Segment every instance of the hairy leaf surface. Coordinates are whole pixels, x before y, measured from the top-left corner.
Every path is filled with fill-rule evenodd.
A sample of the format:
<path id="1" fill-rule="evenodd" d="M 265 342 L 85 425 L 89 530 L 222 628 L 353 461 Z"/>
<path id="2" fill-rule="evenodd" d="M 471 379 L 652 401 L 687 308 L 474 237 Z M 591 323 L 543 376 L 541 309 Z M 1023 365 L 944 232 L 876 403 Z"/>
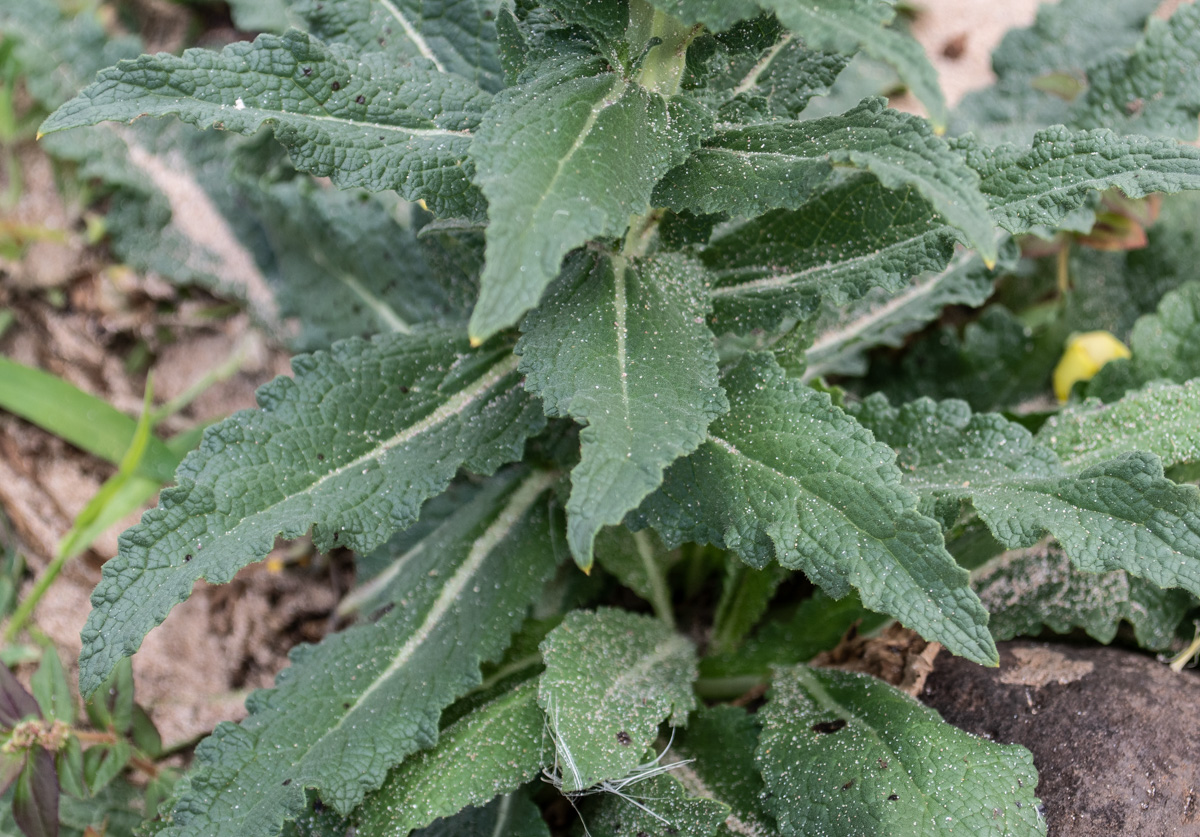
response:
<path id="1" fill-rule="evenodd" d="M 466 807 L 487 805 L 496 795 L 513 792 L 536 776 L 547 762 L 544 731 L 545 717 L 537 702 L 538 681 L 527 680 L 450 725 L 439 734 L 437 746 L 412 756 L 390 774 L 381 788 L 366 798 L 355 820 L 363 834 L 407 834 L 442 817 L 450 817 Z"/>
<path id="2" fill-rule="evenodd" d="M 339 186 L 359 186 L 376 191 L 394 189 L 411 200 L 424 199 L 435 214 L 481 216 L 481 199 L 462 164 L 474 130 L 491 98 L 466 80 L 419 65 L 397 66 L 381 55 L 358 56 L 342 47 L 327 45 L 294 29 L 282 36 L 262 35 L 252 43 L 236 42 L 219 53 L 199 49 L 187 50 L 182 57 L 145 55 L 100 72 L 97 81 L 51 115 L 41 127 L 42 134 L 108 120 L 131 121 L 142 116 L 176 116 L 193 125 L 250 134 L 269 123 L 299 169 L 333 179 Z"/>
<path id="3" fill-rule="evenodd" d="M 555 770 L 561 775 L 563 792 L 581 791 L 606 780 L 622 779 L 641 763 L 663 720 L 680 727 L 696 704 L 692 684 L 696 676 L 696 656 L 692 642 L 651 617 L 605 608 L 595 612 L 573 611 L 541 643 L 546 669 L 540 680 L 538 701 L 546 713 L 556 750 Z"/>
<path id="4" fill-rule="evenodd" d="M 672 750 L 694 761 L 684 769 L 691 774 L 686 778 L 703 789 L 703 795 L 719 799 L 730 806 L 732 819 L 727 821 L 721 835 L 740 834 L 769 835 L 777 832 L 772 818 L 764 809 L 764 784 L 755 760 L 760 730 L 759 719 L 741 707 L 719 705 L 699 709 Z"/>
<path id="5" fill-rule="evenodd" d="M 601 794 L 596 805 L 584 809 L 583 818 L 592 837 L 627 837 L 631 834 L 668 834 L 680 837 L 713 837 L 727 817 L 730 809 L 726 804 L 705 794 L 697 795 L 696 790 L 683 782 L 685 768 L 678 768 L 675 772 L 651 777 L 625 788 L 620 796 L 609 793 Z"/>
<path id="6" fill-rule="evenodd" d="M 903 486 L 893 453 L 852 418 L 832 404 L 829 396 L 788 379 L 769 355 L 748 355 L 723 380 L 732 405 L 729 413 L 711 424 L 708 440 L 693 454 L 670 467 L 661 489 L 649 498 L 635 516 L 636 523 L 654 525 L 670 546 L 686 541 L 715 544 L 735 551 L 749 563 L 760 568 L 773 558 L 788 568 L 800 569 L 835 599 L 857 587 L 866 606 L 890 614 L 930 639 L 941 642 L 955 653 L 986 664 L 995 662 L 996 652 L 986 628 L 987 614 L 967 586 L 967 575 L 946 551 L 938 523 L 917 511 L 917 496 Z"/>
<path id="7" fill-rule="evenodd" d="M 707 88 L 698 92 L 704 100 L 712 99 L 719 108 L 719 121 L 742 125 L 771 121 L 776 118 L 796 118 L 803 112 L 813 97 L 825 95 L 849 61 L 849 57 L 837 53 L 811 49 L 793 33 L 786 32 L 760 55 L 728 56 L 727 65 L 718 76 L 707 78 Z M 729 77 L 735 71 L 739 71 L 735 77 Z"/>
<path id="8" fill-rule="evenodd" d="M 903 834 L 918 837 L 963 833 L 986 835 L 1044 834 L 1046 830 L 1034 792 L 1038 780 L 1031 753 L 1017 745 L 1000 745 L 975 737 L 944 722 L 938 713 L 870 675 L 797 666 L 779 671 L 765 708 L 759 713 L 763 726 L 757 758 L 770 796 L 765 803 L 777 819 L 781 835 L 788 837 L 818 833 L 859 837 Z"/>
<path id="9" fill-rule="evenodd" d="M 1186 4 L 1173 14 L 1168 22 L 1151 17 L 1143 41 L 1129 55 L 1115 56 L 1087 70 L 1088 89 L 1072 111 L 1072 124 L 1085 128 L 1106 127 L 1118 132 L 1196 140 L 1200 113 L 1200 8 Z"/>
<path id="10" fill-rule="evenodd" d="M 178 486 L 162 493 L 159 506 L 122 536 L 120 554 L 111 561 L 93 595 L 93 608 L 83 633 L 80 688 L 89 695 L 121 658 L 135 652 L 143 636 L 190 594 L 196 579 L 227 583 L 243 565 L 265 557 L 278 537 L 298 537 L 312 528 L 318 550 L 341 546 L 368 551 L 416 519 L 422 501 L 444 489 L 460 466 L 484 475 L 521 456 L 525 439 L 545 423 L 539 404 L 521 388 L 515 359 L 505 347 L 469 352 L 461 340 L 440 331 L 414 336 L 385 336 L 371 341 L 343 341 L 327 352 L 294 358 L 295 379 L 281 377 L 258 391 L 261 410 L 241 412 L 208 430 L 199 449 L 184 460 L 177 473 Z"/>
<path id="11" fill-rule="evenodd" d="M 922 496 L 924 507 L 949 520 L 961 503 L 969 500 L 997 539 L 1008 548 L 1031 547 L 1047 534 L 1054 535 L 1079 569 L 1096 573 L 1121 569 L 1165 587 L 1181 587 L 1200 595 L 1200 491 L 1195 486 L 1175 484 L 1164 476 L 1162 462 L 1153 454 L 1135 451 L 1073 471 L 1063 468 L 1052 451 L 1036 443 L 1026 429 L 995 414 L 973 415 L 965 402 L 921 400 L 893 409 L 882 396 L 871 396 L 855 413 L 879 438 L 896 447 L 907 485 Z"/>
<path id="12" fill-rule="evenodd" d="M 570 60 L 536 75 L 531 81 L 500 93 L 470 148 L 478 173 L 478 181 L 489 201 L 486 260 L 479 302 L 471 321 L 471 335 L 483 339 L 516 322 L 525 311 L 536 305 L 546 287 L 557 276 L 566 253 L 594 238 L 621 235 L 632 216 L 647 211 L 653 185 L 667 170 L 681 162 L 699 141 L 705 120 L 697 105 L 684 99 L 667 100 L 614 73 L 602 71 L 596 60 Z"/>
<path id="13" fill-rule="evenodd" d="M 745 333 L 758 328 L 773 330 L 787 317 L 807 319 L 816 314 L 823 299 L 838 307 L 857 299 L 876 286 L 894 293 L 920 273 L 944 269 L 949 263 L 957 237 L 912 187 L 890 191 L 869 175 L 850 179 L 821 194 L 796 211 L 777 210 L 718 234 L 701 255 L 712 277 L 713 323 L 716 330 Z"/>
<path id="14" fill-rule="evenodd" d="M 691 452 L 703 441 L 709 422 L 729 408 L 718 382 L 717 356 L 704 320 L 708 310 L 700 267 L 682 256 L 671 255 L 634 261 L 585 252 L 573 257 L 541 306 L 526 319 L 516 352 L 521 355 L 520 371 L 526 374 L 526 387 L 542 398 L 549 416 L 570 416 L 587 425 L 581 433 L 582 460 L 572 471 L 572 493 L 567 507 L 569 540 L 574 559 L 583 567 L 591 566 L 593 540 L 602 526 L 616 524 L 660 484 L 663 470 L 678 457 Z"/>
<path id="15" fill-rule="evenodd" d="M 515 793 L 497 799 L 482 808 L 468 808 L 454 816 L 443 819 L 415 833 L 413 837 L 496 837 L 501 834 L 507 837 L 550 837 L 550 832 L 537 806 L 523 793 Z"/>
<path id="16" fill-rule="evenodd" d="M 1158 385 L 1133 393 L 1110 405 L 1103 405 L 1092 401 L 1068 408 L 1049 418 L 1037 434 L 1037 441 L 1055 451 L 1066 468 L 1084 469 L 1132 451 L 1146 451 L 1160 458 L 1165 467 L 1200 461 L 1200 381 L 1193 380 L 1180 385 Z"/>
<path id="17" fill-rule="evenodd" d="M 384 781 L 387 771 L 415 751 L 432 746 L 438 739 L 437 723 L 441 710 L 478 681 L 480 661 L 497 659 L 555 566 L 550 498 L 555 475 L 537 471 L 525 477 L 511 473 L 495 480 L 491 489 L 402 558 L 404 599 L 377 619 L 329 636 L 320 645 L 299 647 L 273 689 L 257 692 L 247 702 L 249 717 L 239 725 L 221 724 L 197 750 L 195 765 L 180 785 L 169 835 L 264 837 L 278 833 L 283 821 L 302 810 L 306 788 L 315 788 L 324 802 L 346 815 Z"/>
<path id="18" fill-rule="evenodd" d="M 873 97 L 845 114 L 807 121 L 778 123 L 723 131 L 714 136 L 683 165 L 669 173 L 655 191 L 655 201 L 675 209 L 706 213 L 726 212 L 752 216 L 774 208 L 797 209 L 828 179 L 836 165 L 871 171 L 885 187 L 897 190 L 912 186 L 987 259 L 996 257 L 993 226 L 976 174 L 931 129 L 925 120 L 887 108 L 884 100 Z"/>
<path id="19" fill-rule="evenodd" d="M 1192 596 L 1180 590 L 1167 590 L 1119 570 L 1104 574 L 1084 573 L 1073 568 L 1069 559 L 1057 544 L 1049 541 L 1026 549 L 1009 551 L 989 561 L 972 573 L 972 585 L 991 614 L 989 626 L 998 641 L 1024 635 L 1038 636 L 1044 626 L 1063 634 L 1080 627 L 1098 641 L 1107 644 L 1113 640 L 1122 621 L 1131 623 L 1140 647 L 1163 651 L 1172 643 L 1177 628 L 1193 602 Z"/>
<path id="20" fill-rule="evenodd" d="M 328 43 L 345 43 L 361 53 L 385 52 L 399 64 L 420 58 L 429 61 L 439 72 L 458 74 L 491 93 L 503 88 L 503 81 L 495 22 L 501 4 L 500 0 L 301 0 L 293 3 L 296 13 L 306 19 L 310 33 Z"/>

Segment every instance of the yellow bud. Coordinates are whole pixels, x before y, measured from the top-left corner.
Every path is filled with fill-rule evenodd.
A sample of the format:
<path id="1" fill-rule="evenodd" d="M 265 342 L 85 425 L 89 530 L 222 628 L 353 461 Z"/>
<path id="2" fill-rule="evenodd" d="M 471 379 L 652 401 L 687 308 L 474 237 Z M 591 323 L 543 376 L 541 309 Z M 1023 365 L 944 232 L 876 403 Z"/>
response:
<path id="1" fill-rule="evenodd" d="M 1090 380 L 1106 364 L 1113 359 L 1130 357 L 1130 350 L 1120 341 L 1107 331 L 1094 331 L 1081 334 L 1074 334 L 1067 340 L 1063 355 L 1053 373 L 1053 385 L 1056 396 L 1060 402 L 1066 402 L 1073 386 L 1077 382 Z"/>

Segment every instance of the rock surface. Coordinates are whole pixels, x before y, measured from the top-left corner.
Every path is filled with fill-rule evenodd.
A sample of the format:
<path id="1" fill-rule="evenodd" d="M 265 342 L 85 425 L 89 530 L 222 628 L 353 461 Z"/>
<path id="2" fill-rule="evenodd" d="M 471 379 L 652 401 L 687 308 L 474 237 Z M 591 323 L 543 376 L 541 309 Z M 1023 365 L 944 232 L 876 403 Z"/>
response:
<path id="1" fill-rule="evenodd" d="M 940 712 L 948 722 L 999 743 L 1020 743 L 1031 751 L 1040 776 L 1038 790 L 1052 837 L 1200 837 L 1200 677 L 1193 670 L 1177 674 L 1148 656 L 1120 649 L 1026 642 L 1000 643 L 1001 668 L 988 669 L 941 652 L 919 698 Z"/>

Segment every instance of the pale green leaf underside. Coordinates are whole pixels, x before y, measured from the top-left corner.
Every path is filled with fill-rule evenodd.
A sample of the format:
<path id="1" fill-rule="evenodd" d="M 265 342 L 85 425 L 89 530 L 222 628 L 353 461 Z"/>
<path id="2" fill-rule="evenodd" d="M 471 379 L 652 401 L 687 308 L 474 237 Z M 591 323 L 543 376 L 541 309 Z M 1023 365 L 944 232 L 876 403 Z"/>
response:
<path id="1" fill-rule="evenodd" d="M 100 72 L 98 80 L 52 114 L 40 128 L 45 133 L 112 120 L 128 122 L 143 116 L 176 116 L 193 125 L 251 134 L 268 123 L 301 170 L 332 178 L 339 186 L 359 186 L 376 191 L 395 189 L 410 200 L 424 199 L 436 214 L 480 216 L 481 199 L 462 165 L 474 130 L 491 98 L 466 80 L 422 66 L 396 66 L 382 55 L 359 56 L 343 47 L 330 47 L 294 29 L 282 36 L 262 35 L 252 43 L 236 42 L 219 53 L 199 49 L 187 50 L 182 57 L 145 55 Z"/>
<path id="2" fill-rule="evenodd" d="M 663 470 L 679 456 L 692 452 L 703 440 L 710 421 L 729 407 L 718 381 L 717 357 L 710 332 L 704 322 L 708 309 L 700 266 L 681 256 L 670 255 L 632 262 L 585 251 L 572 258 L 540 307 L 526 318 L 516 352 L 521 355 L 520 371 L 526 375 L 526 388 L 543 399 L 548 416 L 570 416 L 587 425 L 581 432 L 582 460 L 571 473 L 572 491 L 567 507 L 569 545 L 579 565 L 590 567 L 595 536 L 602 526 L 616 524 L 660 484 Z"/>
<path id="3" fill-rule="evenodd" d="M 1193 380 L 1183 384 L 1160 384 L 1129 394 L 1114 404 L 1105 405 L 1092 401 L 1068 408 L 1051 417 L 1038 432 L 1036 439 L 1057 454 L 1066 468 L 1082 469 L 1133 451 L 1146 451 L 1160 458 L 1165 467 L 1200 461 L 1200 381 Z"/>
<path id="4" fill-rule="evenodd" d="M 1054 453 L 1037 443 L 1024 428 L 996 414 L 973 415 L 965 402 L 921 400 L 893 409 L 882 396 L 872 396 L 857 412 L 857 417 L 881 439 L 897 449 L 907 485 L 943 515 L 968 500 L 998 540 L 1009 548 L 1031 547 L 1047 534 L 1054 535 L 1079 569 L 1096 573 L 1121 569 L 1165 587 L 1181 587 L 1200 595 L 1200 490 L 1191 485 L 1177 485 L 1165 477 L 1160 459 L 1147 452 L 1129 452 L 1073 472 L 1061 467 Z"/>
<path id="5" fill-rule="evenodd" d="M 778 672 L 766 706 L 760 713 L 763 726 L 757 758 L 769 793 L 766 804 L 775 816 L 783 837 L 820 834 L 842 837 L 937 837 L 961 834 L 1005 836 L 1045 834 L 1046 830 L 1034 792 L 1038 781 L 1031 754 L 1019 745 L 1000 745 L 975 737 L 944 722 L 935 711 L 870 675 L 798 666 Z"/>
<path id="6" fill-rule="evenodd" d="M 696 653 L 691 641 L 650 617 L 607 608 L 592 612 L 574 610 L 541 643 L 546 669 L 540 680 L 538 700 L 546 715 L 557 753 L 555 768 L 561 775 L 563 792 L 581 791 L 606 780 L 622 779 L 643 761 L 646 750 L 656 740 L 659 724 L 667 718 L 675 726 L 683 725 L 696 702 L 691 686 L 696 676 Z"/>
<path id="7" fill-rule="evenodd" d="M 1009 551 L 989 561 L 972 573 L 972 585 L 991 614 L 989 626 L 998 641 L 1024 635 L 1038 636 L 1044 626 L 1063 634 L 1080 627 L 1100 643 L 1113 641 L 1122 620 L 1132 624 L 1140 647 L 1164 651 L 1174 639 L 1176 630 L 1194 599 L 1181 590 L 1167 590 L 1118 570 L 1106 574 L 1084 573 L 1073 568 L 1069 559 L 1057 544 L 1049 541 L 1026 549 Z"/>
<path id="8" fill-rule="evenodd" d="M 470 323 L 472 337 L 484 339 L 517 321 L 524 312 L 535 306 L 568 252 L 594 238 L 621 235 L 632 216 L 647 211 L 653 185 L 669 169 L 683 160 L 699 140 L 701 125 L 695 105 L 680 99 L 667 101 L 614 73 L 598 71 L 598 62 L 574 60 L 536 76 L 531 82 L 502 92 L 475 137 L 470 153 L 478 173 L 477 180 L 489 202 L 486 259 L 479 302 Z"/>
<path id="9" fill-rule="evenodd" d="M 504 87 L 494 20 L 502 4 L 499 0 L 303 0 L 293 3 L 296 13 L 306 19 L 310 33 L 328 43 L 346 43 L 360 53 L 384 52 L 400 63 L 416 59 L 428 60 L 439 72 L 455 74 L 492 93 Z"/>
<path id="10" fill-rule="evenodd" d="M 750 216 L 775 208 L 796 209 L 827 181 L 835 166 L 857 168 L 871 172 L 889 189 L 915 188 L 949 224 L 962 231 L 966 239 L 987 258 L 995 258 L 995 236 L 987 205 L 979 190 L 979 178 L 941 138 L 935 136 L 925 120 L 887 108 L 883 99 L 868 99 L 845 114 L 806 121 L 746 127 L 723 131 L 708 141 L 685 164 L 670 172 L 655 191 L 655 203 L 702 213 L 726 212 Z"/>
<path id="11" fill-rule="evenodd" d="M 912 186 L 890 191 L 869 176 L 859 176 L 839 184 L 794 211 L 777 210 L 724 232 L 720 231 L 701 255 L 712 277 L 713 323 L 715 331 L 745 333 L 757 328 L 774 329 L 788 316 L 807 320 L 816 314 L 823 300 L 841 307 L 877 286 L 895 293 L 917 274 L 943 269 L 950 261 L 956 240 L 955 232 L 940 220 Z"/>
<path id="12" fill-rule="evenodd" d="M 270 837 L 303 808 L 306 788 L 315 788 L 323 802 L 346 814 L 383 783 L 387 772 L 415 751 L 432 746 L 437 739 L 440 710 L 479 681 L 479 662 L 497 659 L 555 566 L 550 501 L 555 475 L 540 472 L 524 477 L 511 472 L 400 560 L 405 599 L 376 620 L 327 637 L 319 646 L 299 646 L 273 689 L 257 692 L 247 702 L 249 717 L 239 725 L 223 724 L 198 748 L 194 765 L 178 789 L 172 824 L 163 834 L 178 837 Z"/>
<path id="13" fill-rule="evenodd" d="M 359 810 L 355 821 L 363 834 L 403 834 L 428 825 L 438 818 L 451 816 L 466 807 L 484 805 L 500 794 L 514 791 L 535 777 L 552 756 L 547 755 L 544 731 L 545 717 L 537 702 L 537 680 L 521 683 L 443 730 L 435 747 L 412 756 L 390 774 L 380 790 L 368 796 Z"/>
<path id="14" fill-rule="evenodd" d="M 319 550 L 340 546 L 368 551 L 415 520 L 422 501 L 442 491 L 461 466 L 485 474 L 521 457 L 525 439 L 545 423 L 541 408 L 521 387 L 515 359 L 505 347 L 470 352 L 455 334 L 432 332 L 414 336 L 386 335 L 371 341 L 341 341 L 329 351 L 293 359 L 295 378 L 279 378 L 259 391 L 260 410 L 242 412 L 207 430 L 200 448 L 179 467 L 176 487 L 163 492 L 159 505 L 122 536 L 120 554 L 109 563 L 92 599 L 94 607 L 82 634 L 81 689 L 90 694 L 119 660 L 135 651 L 146 633 L 162 621 L 173 606 L 187 598 L 198 578 L 225 584 L 246 564 L 264 558 L 278 537 L 297 537 L 312 529 Z"/>
<path id="15" fill-rule="evenodd" d="M 1087 70 L 1088 88 L 1072 111 L 1071 124 L 1086 128 L 1106 127 L 1118 132 L 1196 140 L 1200 113 L 1200 7 L 1185 4 L 1167 22 L 1151 17 L 1143 39 L 1130 54 L 1113 57 Z"/>
<path id="16" fill-rule="evenodd" d="M 645 501 L 632 522 L 655 526 L 670 546 L 686 541 L 712 543 L 732 550 L 758 568 L 774 558 L 787 567 L 802 570 L 835 599 L 857 587 L 867 608 L 892 615 L 931 640 L 939 641 L 954 653 L 994 665 L 997 655 L 986 626 L 988 616 L 967 585 L 967 575 L 946 551 L 939 523 L 917 512 L 917 496 L 903 486 L 893 453 L 848 415 L 831 404 L 830 397 L 788 379 L 769 355 L 749 355 L 723 379 L 732 406 L 729 413 L 711 424 L 708 442 L 669 469 L 662 488 Z"/>

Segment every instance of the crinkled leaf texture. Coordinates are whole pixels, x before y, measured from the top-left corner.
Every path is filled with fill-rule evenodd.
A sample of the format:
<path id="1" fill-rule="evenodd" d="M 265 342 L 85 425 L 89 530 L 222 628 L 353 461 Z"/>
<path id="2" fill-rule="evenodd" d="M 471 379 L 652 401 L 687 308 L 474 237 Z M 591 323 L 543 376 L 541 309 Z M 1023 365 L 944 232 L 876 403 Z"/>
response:
<path id="1" fill-rule="evenodd" d="M 729 408 L 718 382 L 717 356 L 705 318 L 708 311 L 703 272 L 695 262 L 675 254 L 636 260 L 585 251 L 573 256 L 541 306 L 526 318 L 517 348 L 526 388 L 543 399 L 548 416 L 570 416 L 587 425 L 581 432 L 582 458 L 571 474 L 572 492 L 567 506 L 569 544 L 578 564 L 591 567 L 593 541 L 602 526 L 618 523 L 661 483 L 663 469 L 680 456 L 690 453 L 704 440 L 709 423 Z"/>
<path id="2" fill-rule="evenodd" d="M 907 486 L 922 497 L 923 507 L 946 520 L 956 517 L 960 506 L 969 501 L 997 539 L 1008 548 L 1031 547 L 1047 534 L 1055 536 L 1077 568 L 1094 573 L 1122 569 L 1164 587 L 1180 587 L 1200 595 L 1200 490 L 1193 485 L 1178 485 L 1164 476 L 1162 462 L 1153 454 L 1135 451 L 1077 469 L 1064 469 L 1053 452 L 1034 441 L 1027 429 L 996 414 L 973 415 L 966 402 L 922 399 L 899 408 L 891 407 L 883 396 L 874 395 L 855 410 L 856 416 L 880 438 L 897 449 Z"/>
<path id="3" fill-rule="evenodd" d="M 471 321 L 472 336 L 484 339 L 513 323 L 539 300 L 546 287 L 558 275 L 563 258 L 571 250 L 595 238 L 621 235 L 632 216 L 649 210 L 651 192 L 658 179 L 695 149 L 710 120 L 696 103 L 682 97 L 667 99 L 602 68 L 601 60 L 566 59 L 544 66 L 528 81 L 498 94 L 469 150 L 478 173 L 477 180 L 489 201 L 486 260 L 479 302 Z"/>
<path id="4" fill-rule="evenodd" d="M 766 805 L 775 816 L 783 837 L 820 834 L 854 837 L 935 837 L 964 834 L 1012 837 L 1047 833 L 1034 792 L 1038 780 L 1030 752 L 1017 745 L 1000 745 L 975 737 L 944 722 L 936 712 L 882 681 L 865 674 L 798 666 L 778 670 L 765 708 L 760 713 L 763 729 L 757 756 L 768 794 Z"/>
<path id="5" fill-rule="evenodd" d="M 247 701 L 249 717 L 239 725 L 223 724 L 197 749 L 196 762 L 177 790 L 170 837 L 267 837 L 278 833 L 283 821 L 303 811 L 306 787 L 316 789 L 322 801 L 346 815 L 384 781 L 386 772 L 417 750 L 431 746 L 438 740 L 438 719 L 442 709 L 480 680 L 479 663 L 497 659 L 557 564 L 552 534 L 554 473 L 517 471 L 494 478 L 491 488 L 399 560 L 404 598 L 375 620 L 327 637 L 320 645 L 297 648 L 273 689 L 257 692 Z"/>
<path id="6" fill-rule="evenodd" d="M 972 572 L 972 585 L 991 614 L 989 626 L 998 641 L 1020 636 L 1038 636 L 1044 626 L 1063 634 L 1080 627 L 1100 643 L 1113 641 L 1122 620 L 1132 624 L 1139 647 L 1165 651 L 1174 640 L 1176 630 L 1194 601 L 1192 596 L 1181 590 L 1168 590 L 1119 570 L 1104 574 L 1084 573 L 1073 568 L 1067 556 L 1056 543 L 1044 542 L 1027 549 L 1005 552 Z"/>
<path id="7" fill-rule="evenodd" d="M 977 175 L 945 141 L 935 135 L 925 120 L 887 108 L 884 99 L 869 98 L 845 114 L 806 121 L 776 123 L 724 130 L 713 137 L 685 163 L 669 173 L 655 191 L 655 201 L 672 208 L 703 213 L 728 212 L 739 215 L 752 215 L 776 208 L 799 208 L 832 174 L 835 166 L 863 169 L 875 175 L 884 186 L 897 190 L 912 185 L 950 225 L 962 231 L 966 239 L 988 259 L 996 258 L 993 226 Z"/>
<path id="8" fill-rule="evenodd" d="M 259 390 L 260 411 L 243 411 L 207 430 L 201 445 L 177 470 L 178 486 L 163 492 L 159 505 L 122 536 L 120 554 L 109 563 L 92 597 L 94 608 L 82 633 L 81 688 L 86 695 L 95 690 L 120 659 L 135 652 L 146 632 L 162 621 L 173 606 L 187 598 L 198 578 L 225 584 L 247 563 L 264 558 L 278 537 L 297 537 L 312 529 L 317 548 L 324 551 L 339 545 L 362 551 L 372 549 L 416 519 L 422 501 L 443 491 L 460 466 L 484 475 L 522 456 L 525 439 L 545 425 L 540 404 L 523 391 L 514 358 L 505 345 L 469 351 L 457 334 L 435 331 L 413 336 L 392 335 L 337 343 L 331 350 L 293 359 L 295 378 L 279 378 Z"/>
<path id="9" fill-rule="evenodd" d="M 857 588 L 866 607 L 892 615 L 931 640 L 939 641 L 954 653 L 987 664 L 996 664 L 997 652 L 986 627 L 988 616 L 967 584 L 967 575 L 947 552 L 938 523 L 917 511 L 917 496 L 904 485 L 892 451 L 880 443 L 853 418 L 832 404 L 829 396 L 789 379 L 769 355 L 749 354 L 723 380 L 732 406 L 729 413 L 711 424 L 708 440 L 694 453 L 669 468 L 661 489 L 647 499 L 631 520 L 638 525 L 652 524 L 671 546 L 688 540 L 729 548 L 759 568 L 774 558 L 787 567 L 801 570 L 836 599 Z"/>
<path id="10" fill-rule="evenodd" d="M 491 98 L 465 79 L 437 71 L 424 62 L 398 66 L 381 54 L 360 56 L 348 47 L 327 45 L 294 29 L 282 36 L 262 35 L 252 43 L 234 42 L 220 53 L 192 48 L 179 57 L 164 54 L 143 56 L 102 71 L 94 83 L 52 114 L 41 127 L 42 134 L 108 120 L 131 121 L 142 116 L 176 116 L 196 126 L 250 134 L 269 123 L 299 169 L 332 179 L 340 186 L 359 186 L 376 191 L 394 189 L 410 200 L 424 199 L 436 215 L 482 216 L 482 199 L 463 163 L 474 130 Z"/>
<path id="11" fill-rule="evenodd" d="M 406 834 L 429 825 L 438 818 L 451 816 L 466 807 L 485 805 L 498 795 L 514 791 L 535 777 L 548 762 L 544 731 L 545 717 L 537 702 L 538 686 L 536 679 L 523 681 L 441 731 L 435 747 L 412 756 L 390 774 L 381 789 L 366 798 L 355 819 L 363 834 Z"/>
<path id="12" fill-rule="evenodd" d="M 773 817 L 764 809 L 764 783 L 755 759 L 760 733 L 760 718 L 742 708 L 728 705 L 718 705 L 700 708 L 671 750 L 692 759 L 692 763 L 680 769 L 678 773 L 700 795 L 720 800 L 730 806 L 730 818 L 722 835 L 769 835 L 778 833 Z"/>
<path id="13" fill-rule="evenodd" d="M 495 20 L 502 3 L 498 0 L 299 0 L 292 0 L 293 12 L 306 19 L 310 33 L 328 43 L 346 43 L 362 54 L 383 51 L 399 63 L 419 58 L 429 61 L 439 72 L 455 74 L 471 81 L 484 90 L 496 93 L 503 85 Z"/>
<path id="14" fill-rule="evenodd" d="M 667 718 L 673 726 L 682 726 L 696 704 L 691 685 L 696 678 L 697 662 L 693 643 L 655 618 L 604 607 L 594 612 L 574 610 L 546 637 L 541 646 L 546 668 L 540 680 L 538 699 L 548 718 L 548 728 L 556 748 L 555 767 L 565 793 L 585 790 L 604 781 L 622 779 L 643 761 L 644 752 L 656 740 L 660 723 Z"/>
<path id="15" fill-rule="evenodd" d="M 775 210 L 745 223 L 719 230 L 701 256 L 712 277 L 713 323 L 717 332 L 734 331 L 742 335 L 756 329 L 776 329 L 788 316 L 807 320 L 817 313 L 823 300 L 841 307 L 877 286 L 894 293 L 922 272 L 943 270 L 951 259 L 957 237 L 912 186 L 890 191 L 868 174 L 844 180 L 794 211 Z"/>

